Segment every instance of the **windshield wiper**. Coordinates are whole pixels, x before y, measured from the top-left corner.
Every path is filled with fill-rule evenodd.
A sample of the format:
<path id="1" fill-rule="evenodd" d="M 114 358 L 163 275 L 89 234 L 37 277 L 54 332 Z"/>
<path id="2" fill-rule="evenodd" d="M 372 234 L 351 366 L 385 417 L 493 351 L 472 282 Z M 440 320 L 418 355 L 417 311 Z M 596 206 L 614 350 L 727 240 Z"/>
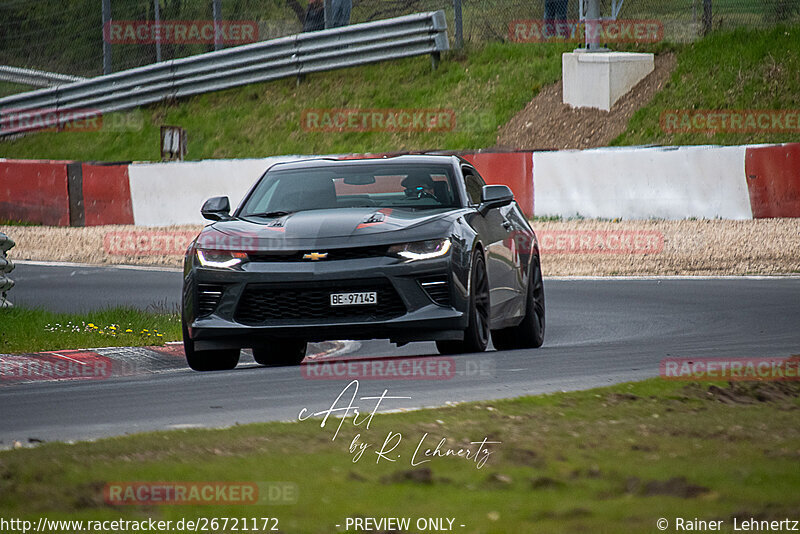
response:
<path id="1" fill-rule="evenodd" d="M 279 210 L 274 211 L 264 212 L 246 214 L 244 217 L 254 217 L 271 218 L 280 217 L 284 216 L 289 215 L 294 212 Z"/>

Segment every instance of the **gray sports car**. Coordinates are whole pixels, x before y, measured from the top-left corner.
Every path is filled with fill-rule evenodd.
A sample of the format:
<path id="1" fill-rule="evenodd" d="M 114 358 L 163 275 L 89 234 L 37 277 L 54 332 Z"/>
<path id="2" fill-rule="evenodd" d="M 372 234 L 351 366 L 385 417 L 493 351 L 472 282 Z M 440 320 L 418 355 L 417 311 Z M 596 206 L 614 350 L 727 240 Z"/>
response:
<path id="1" fill-rule="evenodd" d="M 470 163 L 456 156 L 407 155 L 376 159 L 350 160 L 319 159 L 273 165 L 256 183 L 232 215 L 227 197 L 210 198 L 201 209 L 204 217 L 212 221 L 189 247 L 185 258 L 182 306 L 183 338 L 189 367 L 203 371 L 235 368 L 242 348 L 252 348 L 255 360 L 262 365 L 290 365 L 302 362 L 309 341 L 386 338 L 399 345 L 417 341 L 434 341 L 441 354 L 485 351 L 490 334 L 497 350 L 541 347 L 545 329 L 545 303 L 537 239 L 507 186 L 487 185 Z"/>

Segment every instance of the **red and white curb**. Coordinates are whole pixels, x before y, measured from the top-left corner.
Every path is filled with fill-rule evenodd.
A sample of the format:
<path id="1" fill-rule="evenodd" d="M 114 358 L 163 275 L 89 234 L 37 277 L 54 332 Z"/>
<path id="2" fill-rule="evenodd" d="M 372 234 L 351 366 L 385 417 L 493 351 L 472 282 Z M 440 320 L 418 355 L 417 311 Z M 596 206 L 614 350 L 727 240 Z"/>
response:
<path id="1" fill-rule="evenodd" d="M 50 351 L 36 353 L 0 354 L 0 386 L 23 383 L 65 381 L 100 380 L 119 377 L 141 376 L 188 369 L 182 343 L 178 342 L 171 342 L 161 346 L 131 347 L 113 347 Z M 353 342 L 334 341 L 309 344 L 309 352 L 306 359 L 311 361 L 330 358 L 357 349 L 358 345 Z M 251 351 L 246 349 L 242 353 L 242 364 L 254 363 Z"/>

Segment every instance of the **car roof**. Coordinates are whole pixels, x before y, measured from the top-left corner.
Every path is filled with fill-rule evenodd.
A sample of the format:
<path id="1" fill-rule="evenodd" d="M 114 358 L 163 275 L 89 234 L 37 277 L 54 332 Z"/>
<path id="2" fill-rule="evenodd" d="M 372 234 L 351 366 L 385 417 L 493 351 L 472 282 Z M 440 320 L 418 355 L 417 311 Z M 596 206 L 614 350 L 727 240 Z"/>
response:
<path id="1" fill-rule="evenodd" d="M 403 155 L 366 157 L 355 159 L 343 159 L 331 157 L 324 157 L 288 162 L 278 163 L 270 167 L 270 170 L 278 168 L 282 169 L 300 169 L 333 167 L 347 165 L 371 165 L 412 164 L 447 164 L 452 165 L 459 162 L 469 163 L 456 156 L 450 155 L 416 154 L 407 154 Z"/>

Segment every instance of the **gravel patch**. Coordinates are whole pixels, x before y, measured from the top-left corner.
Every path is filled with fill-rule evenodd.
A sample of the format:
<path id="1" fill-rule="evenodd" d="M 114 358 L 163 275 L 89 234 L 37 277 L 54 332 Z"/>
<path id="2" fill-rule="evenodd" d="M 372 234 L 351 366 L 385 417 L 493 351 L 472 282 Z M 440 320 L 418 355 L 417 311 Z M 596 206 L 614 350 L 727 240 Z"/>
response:
<path id="1" fill-rule="evenodd" d="M 12 235 L 17 244 L 13 256 L 13 260 L 26 260 L 71 262 L 104 265 L 137 265 L 171 267 L 181 267 L 185 246 L 181 247 L 182 242 L 188 244 L 187 236 L 196 235 L 202 230 L 203 226 L 138 227 L 131 225 L 115 225 L 79 228 L 47 227 L 0 226 L 0 230 Z M 122 248 L 113 237 L 129 237 L 133 239 L 125 242 Z M 138 247 L 142 254 L 120 253 L 121 252 L 135 252 Z M 173 236 L 171 240 L 164 237 Z M 137 247 L 137 242 L 143 245 Z"/>
<path id="2" fill-rule="evenodd" d="M 569 236 L 574 232 L 581 236 L 593 238 L 595 243 L 608 245 L 608 252 L 587 252 L 583 249 L 564 251 L 564 247 L 558 248 L 556 254 L 543 250 L 542 261 L 543 274 L 553 276 L 577 276 L 684 275 L 772 275 L 800 273 L 800 219 L 763 219 L 747 221 L 702 220 L 670 221 L 634 221 L 612 222 L 596 221 L 534 222 L 534 228 L 542 239 L 549 233 L 557 235 L 565 233 Z M 614 246 L 626 237 L 644 235 L 647 239 L 646 244 L 655 239 L 656 246 L 641 246 L 618 253 Z"/>
<path id="3" fill-rule="evenodd" d="M 610 221 L 582 220 L 551 222 L 538 220 L 533 223 L 542 247 L 542 265 L 545 276 L 724 275 L 779 275 L 800 273 L 800 219 L 764 219 L 751 221 L 698 220 L 672 221 Z M 107 265 L 115 264 L 180 267 L 185 244 L 203 228 L 199 226 L 178 226 L 155 228 L 128 226 L 108 226 L 80 228 L 1 226 L 0 231 L 9 234 L 18 244 L 10 253 L 13 260 L 59 261 Z M 131 243 L 139 243 L 140 254 L 132 254 Z"/>

